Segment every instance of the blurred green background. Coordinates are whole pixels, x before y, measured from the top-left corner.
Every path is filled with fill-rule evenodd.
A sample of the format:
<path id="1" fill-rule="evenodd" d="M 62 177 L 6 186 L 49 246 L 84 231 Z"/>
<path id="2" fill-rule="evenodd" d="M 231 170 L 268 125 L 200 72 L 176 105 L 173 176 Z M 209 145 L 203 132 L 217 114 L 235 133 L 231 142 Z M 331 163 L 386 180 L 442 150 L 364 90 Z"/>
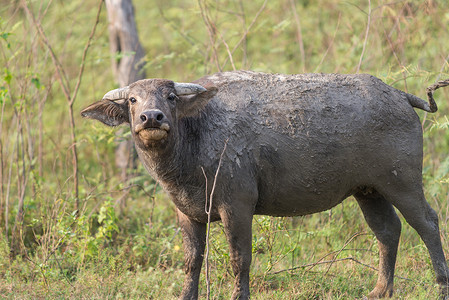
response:
<path id="1" fill-rule="evenodd" d="M 172 203 L 141 166 L 128 170 L 131 180 L 123 181 L 115 164 L 115 148 L 118 140 L 125 139 L 130 133 L 124 129 L 118 137 L 115 129 L 81 119 L 79 112 L 85 106 L 101 98 L 106 91 L 117 87 L 111 68 L 111 60 L 121 58 L 109 51 L 108 22 L 104 3 L 91 0 L 0 1 L 0 182 L 0 296 L 13 299 L 86 299 L 169 299 L 179 297 L 183 278 L 182 243 Z M 145 53 L 144 59 L 146 76 L 187 82 L 217 71 L 239 69 L 278 73 L 322 72 L 327 73 L 370 73 L 397 88 L 425 98 L 425 88 L 438 80 L 449 77 L 449 8 L 446 1 L 364 1 L 310 0 L 254 1 L 233 0 L 215 1 L 152 1 L 134 0 L 137 28 Z M 252 278 L 251 287 L 253 299 L 355 299 L 367 294 L 376 283 L 378 258 L 376 239 L 366 224 L 356 202 L 351 198 L 331 210 L 310 216 L 291 218 L 254 217 Z M 431 115 L 418 110 L 424 129 L 424 183 L 427 199 L 438 213 L 444 250 L 449 253 L 448 229 L 449 141 L 449 89 L 441 89 L 434 94 L 440 111 Z M 433 271 L 426 248 L 416 233 L 404 221 L 396 270 L 395 297 L 399 299 L 435 298 L 437 293 Z M 229 299 L 232 290 L 233 277 L 229 261 L 227 245 L 220 222 L 211 227 L 212 299 Z M 206 288 L 202 280 L 199 293 L 205 298 Z"/>

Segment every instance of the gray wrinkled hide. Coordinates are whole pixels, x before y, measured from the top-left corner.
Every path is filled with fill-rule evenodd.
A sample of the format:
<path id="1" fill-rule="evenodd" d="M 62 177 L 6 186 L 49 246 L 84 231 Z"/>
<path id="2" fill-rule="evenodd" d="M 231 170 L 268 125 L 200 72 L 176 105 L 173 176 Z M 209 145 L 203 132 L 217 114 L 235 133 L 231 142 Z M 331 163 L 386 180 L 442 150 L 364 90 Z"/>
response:
<path id="1" fill-rule="evenodd" d="M 204 167 L 212 181 L 225 140 L 229 140 L 223 163 L 218 179 L 214 219 L 219 219 L 218 208 L 222 203 L 230 203 L 241 197 L 248 198 L 255 213 L 277 216 L 304 215 L 329 209 L 361 188 L 370 187 L 380 191 L 385 187 L 399 180 L 409 184 L 421 185 L 422 144 L 422 129 L 417 115 L 406 98 L 406 94 L 384 84 L 380 80 L 368 75 L 327 75 L 311 74 L 290 76 L 261 74 L 246 72 L 230 72 L 206 77 L 196 82 L 206 86 L 212 84 L 218 88 L 218 92 L 199 117 L 180 120 L 176 148 L 169 151 L 170 158 L 158 161 L 158 172 L 149 170 L 171 194 L 178 208 L 190 217 L 200 222 L 206 222 L 207 218 L 204 212 L 205 182 L 200 166 Z M 151 154 L 140 150 L 139 154 L 144 164 L 149 165 Z"/>
<path id="2" fill-rule="evenodd" d="M 162 170 L 183 166 L 179 171 L 175 188 L 173 178 L 166 178 L 161 174 L 153 174 L 164 182 L 176 200 L 177 207 L 187 215 L 201 222 L 205 222 L 204 205 L 204 178 L 199 167 L 204 166 L 210 176 L 214 174 L 225 140 L 229 140 L 218 182 L 217 210 L 220 202 L 236 201 L 231 195 L 250 197 L 256 214 L 279 216 L 304 215 L 329 209 L 363 187 L 372 187 L 380 191 L 385 187 L 400 180 L 404 183 L 421 185 L 422 141 L 422 129 L 417 115 L 407 100 L 406 94 L 391 88 L 372 76 L 364 75 L 324 75 L 312 74 L 291 76 L 258 74 L 245 72 L 219 74 L 202 79 L 197 82 L 206 86 L 210 80 L 219 90 L 199 118 L 180 120 L 178 149 L 174 151 L 176 162 L 172 160 L 163 162 L 168 165 Z M 140 152 L 144 163 L 147 157 Z"/>
<path id="3" fill-rule="evenodd" d="M 447 290 L 448 272 L 439 236 L 437 216 L 427 203 L 422 192 L 422 130 L 419 119 L 413 107 L 428 107 L 427 103 L 414 96 L 392 88 L 373 76 L 365 75 L 309 74 L 286 76 L 241 71 L 221 73 L 205 77 L 195 82 L 210 90 L 218 90 L 198 115 L 182 118 L 183 113 L 164 104 L 163 92 L 174 88 L 171 81 L 148 80 L 135 83 L 129 89 L 147 99 L 146 109 L 158 109 L 165 113 L 172 129 L 160 146 L 144 147 L 135 135 L 138 154 L 151 175 L 158 180 L 171 197 L 179 210 L 178 214 L 183 233 L 186 256 L 186 279 L 181 299 L 193 299 L 197 297 L 198 280 L 204 247 L 206 183 L 201 167 L 206 171 L 209 195 L 220 156 L 227 140 L 227 147 L 218 176 L 212 211 L 212 220 L 222 220 L 230 245 L 231 261 L 236 278 L 233 299 L 249 297 L 249 267 L 251 260 L 251 222 L 253 214 L 280 216 L 304 215 L 326 210 L 338 204 L 350 195 L 355 195 L 369 225 L 379 241 L 380 255 L 379 278 L 370 298 L 392 296 L 394 268 L 401 225 L 392 205 L 399 209 L 406 219 L 418 232 L 428 247 L 439 284 Z M 130 111 L 131 128 L 137 116 L 135 111 Z"/>

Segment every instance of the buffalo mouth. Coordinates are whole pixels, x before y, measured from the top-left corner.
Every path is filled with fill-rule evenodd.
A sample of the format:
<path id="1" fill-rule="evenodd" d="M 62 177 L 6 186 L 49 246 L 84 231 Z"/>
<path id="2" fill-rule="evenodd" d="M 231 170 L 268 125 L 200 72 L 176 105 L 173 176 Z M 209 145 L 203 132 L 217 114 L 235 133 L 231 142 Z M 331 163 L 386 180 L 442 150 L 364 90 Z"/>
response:
<path id="1" fill-rule="evenodd" d="M 135 131 L 142 140 L 147 141 L 158 141 L 163 139 L 167 137 L 170 127 L 167 123 L 163 123 L 158 127 L 137 127 Z"/>

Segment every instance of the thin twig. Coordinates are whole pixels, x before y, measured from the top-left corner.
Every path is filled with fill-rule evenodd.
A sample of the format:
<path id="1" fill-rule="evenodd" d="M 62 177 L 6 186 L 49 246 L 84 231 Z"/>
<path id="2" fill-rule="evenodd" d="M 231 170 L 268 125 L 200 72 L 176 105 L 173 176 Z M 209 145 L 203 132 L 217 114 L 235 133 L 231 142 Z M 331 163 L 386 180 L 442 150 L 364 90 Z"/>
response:
<path id="1" fill-rule="evenodd" d="M 239 0 L 239 4 L 241 12 L 241 14 L 236 14 L 241 17 L 242 23 L 242 28 L 245 29 L 246 25 L 246 16 L 244 7 L 243 2 L 243 0 Z M 247 40 L 245 37 L 243 44 L 243 52 L 242 63 L 243 69 L 246 69 L 247 65 Z"/>
<path id="2" fill-rule="evenodd" d="M 46 277 L 44 272 L 43 271 L 41 264 L 38 264 L 33 261 L 28 255 L 26 252 L 25 259 L 31 262 L 34 266 L 34 267 L 38 267 L 41 274 L 44 280 L 45 288 L 46 286 L 47 294 L 49 291 L 49 285 Z"/>
<path id="3" fill-rule="evenodd" d="M 161 259 L 163 255 L 168 248 L 168 245 L 171 244 L 179 232 L 181 228 L 179 227 L 178 227 L 175 232 L 174 234 L 167 245 L 163 248 L 158 257 L 158 262 L 157 260 L 156 266 L 160 266 L 159 265 L 161 261 Z"/>
<path id="4" fill-rule="evenodd" d="M 61 266 L 59 261 L 54 252 L 51 253 L 53 256 L 54 254 L 55 260 L 56 261 L 61 273 L 62 273 L 68 284 L 73 288 L 74 288 L 74 287 L 70 281 L 68 277 L 65 273 L 62 267 Z"/>
<path id="5" fill-rule="evenodd" d="M 63 66 L 59 61 L 48 40 L 40 22 L 35 17 L 29 8 L 27 2 L 23 0 L 22 5 L 27 14 L 30 16 L 39 34 L 40 38 L 49 51 L 58 76 L 57 77 L 66 98 L 68 102 L 72 144 L 71 148 L 72 154 L 74 188 L 76 212 L 79 212 L 79 199 L 78 176 L 78 162 L 77 147 L 74 116 L 73 109 L 73 104 L 76 98 L 80 86 L 85 64 L 87 53 L 99 22 L 100 14 L 103 0 L 100 0 L 97 12 L 96 19 L 87 42 L 85 46 L 75 88 L 71 97 L 69 82 L 65 76 Z"/>
<path id="6" fill-rule="evenodd" d="M 388 42 L 390 48 L 396 60 L 401 67 L 402 69 L 402 74 L 404 82 L 404 87 L 406 92 L 407 92 L 407 88 L 406 73 L 406 68 L 398 56 L 394 48 L 394 46 L 389 35 L 387 33 L 384 27 L 384 34 Z"/>
<path id="7" fill-rule="evenodd" d="M 217 169 L 215 174 L 211 192 L 208 200 L 207 189 L 207 177 L 203 167 L 201 167 L 204 176 L 206 181 L 206 200 L 205 211 L 208 217 L 207 227 L 206 242 L 205 264 L 206 274 L 207 296 L 208 300 L 210 299 L 210 279 L 209 268 L 210 270 L 209 261 L 209 240 L 210 234 L 211 214 L 213 201 L 213 197 L 216 187 L 216 183 L 221 166 L 224 154 L 227 147 L 228 139 L 225 142 L 224 147 L 219 160 Z M 209 207 L 207 207 L 207 203 L 209 203 Z"/>
<path id="8" fill-rule="evenodd" d="M 332 39 L 321 60 L 317 67 L 315 68 L 314 73 L 318 72 L 318 71 L 321 67 L 329 51 L 333 45 L 339 28 L 341 19 L 341 13 L 340 11 L 339 15 L 335 31 Z"/>
<path id="9" fill-rule="evenodd" d="M 222 68 L 220 67 L 217 50 L 215 46 L 215 31 L 207 14 L 207 8 L 204 0 L 198 0 L 199 8 L 200 6 L 201 15 L 206 26 L 208 32 L 210 44 L 211 45 L 214 56 L 215 63 L 218 71 L 222 72 Z"/>
<path id="10" fill-rule="evenodd" d="M 365 232 L 360 232 L 355 234 L 348 239 L 343 246 L 337 253 L 334 257 L 333 260 L 336 260 L 339 255 L 348 244 L 352 242 L 356 237 L 363 235 L 367 235 L 367 233 Z M 325 275 L 327 274 L 330 269 L 332 265 L 332 263 L 331 263 L 325 273 Z"/>
<path id="11" fill-rule="evenodd" d="M 12 175 L 13 161 L 14 153 L 18 146 L 17 138 L 14 144 L 10 159 L 8 176 L 8 180 L 6 193 L 5 204 L 5 236 L 7 241 L 8 241 L 9 225 L 9 204 L 10 192 Z M 18 135 L 18 130 L 17 133 Z M 11 243 L 12 245 L 12 240 Z"/>
<path id="12" fill-rule="evenodd" d="M 227 51 L 228 55 L 229 58 L 234 71 L 236 70 L 236 68 L 233 59 L 232 54 L 228 45 L 221 33 L 217 30 L 219 29 L 215 29 L 219 36 L 223 44 L 224 44 Z"/>
<path id="13" fill-rule="evenodd" d="M 73 171 L 75 191 L 76 213 L 79 214 L 79 200 L 78 177 L 78 160 L 76 142 L 75 124 L 74 117 L 73 108 L 73 104 L 76 98 L 80 85 L 84 69 L 87 52 L 90 46 L 98 24 L 100 16 L 103 0 L 100 0 L 95 21 L 89 37 L 84 49 L 80 68 L 76 85 L 72 96 L 69 100 L 69 110 L 71 130 L 71 137 L 73 144 L 72 150 L 73 162 Z"/>
<path id="14" fill-rule="evenodd" d="M 88 38 L 88 40 L 84 48 L 80 67 L 79 72 L 77 78 L 77 80 L 73 94 L 69 102 L 69 106 L 73 106 L 73 102 L 75 101 L 77 94 L 79 90 L 82 79 L 83 71 L 84 73 L 85 61 L 87 56 L 87 52 L 90 46 L 96 31 L 96 28 L 99 22 L 102 7 L 103 1 L 104 0 L 100 0 L 98 6 L 97 13 L 94 25 Z"/>
<path id="15" fill-rule="evenodd" d="M 63 92 L 66 98 L 70 100 L 70 94 L 68 81 L 63 70 L 62 64 L 60 63 L 47 38 L 40 22 L 36 19 L 34 15 L 30 10 L 26 1 L 24 0 L 22 2 L 22 6 L 27 14 L 31 17 L 33 23 L 37 30 L 42 42 L 43 42 L 49 51 L 54 65 L 56 69 L 57 78 L 60 83 Z"/>
<path id="16" fill-rule="evenodd" d="M 324 261 L 320 261 L 303 265 L 298 266 L 273 272 L 269 273 L 269 275 L 275 275 L 284 272 L 293 271 L 299 269 L 301 269 L 310 268 L 306 271 L 310 271 L 311 267 L 313 268 L 317 265 L 328 264 L 332 264 L 336 262 L 338 262 L 350 260 L 373 270 L 378 271 L 378 269 L 367 264 L 363 263 L 352 257 L 345 257 L 347 258 L 336 259 Z"/>
<path id="17" fill-rule="evenodd" d="M 241 38 L 235 46 L 233 50 L 231 51 L 231 55 L 233 55 L 243 41 L 245 41 L 249 32 L 262 12 L 265 8 L 268 0 L 265 0 L 258 12 L 256 14 L 252 21 Z M 226 58 L 222 66 L 224 68 L 226 65 L 228 61 L 228 58 Z"/>
<path id="18" fill-rule="evenodd" d="M 18 229 L 23 225 L 24 205 L 26 189 L 28 178 L 25 165 L 25 145 L 23 137 L 23 130 L 22 123 L 20 120 L 20 114 L 15 110 L 18 117 L 17 122 L 18 131 L 17 140 L 18 145 L 17 147 L 18 151 L 16 152 L 17 156 L 17 169 L 18 183 L 19 183 L 17 191 L 18 195 L 18 206 L 15 220 L 14 225 L 12 232 L 12 242 L 11 246 L 12 250 L 15 254 L 18 254 L 20 244 L 18 242 L 20 239 L 20 237 L 15 235 L 18 234 L 17 230 L 20 232 L 22 228 Z M 19 167 L 21 161 L 22 163 L 21 172 Z M 22 177 L 20 175 L 22 171 Z M 19 150 L 22 149 L 22 151 Z"/>
<path id="19" fill-rule="evenodd" d="M 159 13 L 160 17 L 176 32 L 185 40 L 192 46 L 194 46 L 199 43 L 198 39 L 197 39 L 193 37 L 188 34 L 184 33 L 178 25 L 177 22 L 173 22 L 169 19 L 167 18 L 163 9 L 162 8 L 160 2 L 156 3 Z M 203 56 L 204 56 L 206 55 L 204 51 L 200 48 L 196 50 Z"/>
<path id="20" fill-rule="evenodd" d="M 305 55 L 304 44 L 302 36 L 302 32 L 299 15 L 298 15 L 296 7 L 294 0 L 290 0 L 290 5 L 295 19 L 296 27 L 296 34 L 300 52 L 301 57 L 301 61 L 303 72 L 305 72 L 306 68 L 305 64 L 306 62 Z"/>
<path id="21" fill-rule="evenodd" d="M 398 35 L 400 31 L 399 19 L 404 16 L 404 9 L 407 5 L 404 5 L 401 10 L 399 16 L 395 17 L 394 25 L 391 30 L 390 33 L 387 33 L 384 25 L 384 33 L 389 45 L 392 52 L 396 60 L 401 67 L 402 69 L 402 75 L 404 82 L 404 86 L 405 92 L 408 92 L 408 90 L 406 78 L 406 68 L 395 51 L 393 43 L 391 40 L 391 36 L 396 27 L 397 29 L 398 27 Z"/>
<path id="22" fill-rule="evenodd" d="M 357 68 L 356 73 L 359 73 L 362 62 L 366 47 L 369 32 L 371 20 L 371 0 L 368 0 L 368 6 L 369 4 L 368 13 L 368 19 L 367 24 L 364 41 L 362 51 Z"/>
<path id="23" fill-rule="evenodd" d="M 345 257 L 347 258 L 343 258 L 334 260 L 320 261 L 303 265 L 298 266 L 269 273 L 268 275 L 274 275 L 285 272 L 292 271 L 299 269 L 302 269 L 309 268 L 309 269 L 305 271 L 309 271 L 311 269 L 308 267 L 313 267 L 317 265 L 328 264 L 332 264 L 336 262 L 347 261 L 349 260 L 375 271 L 378 271 L 378 269 L 372 266 L 362 262 L 352 257 Z M 406 277 L 395 275 L 394 276 L 394 277 L 400 279 L 414 282 L 415 280 Z M 418 283 L 425 284 L 425 283 L 421 281 L 417 281 L 420 282 Z"/>
<path id="24" fill-rule="evenodd" d="M 443 72 L 444 68 L 449 66 L 449 55 L 447 56 L 445 57 L 447 58 L 442 57 L 443 59 L 443 63 L 440 69 L 439 74 L 436 79 L 438 81 L 440 79 L 441 75 Z"/>

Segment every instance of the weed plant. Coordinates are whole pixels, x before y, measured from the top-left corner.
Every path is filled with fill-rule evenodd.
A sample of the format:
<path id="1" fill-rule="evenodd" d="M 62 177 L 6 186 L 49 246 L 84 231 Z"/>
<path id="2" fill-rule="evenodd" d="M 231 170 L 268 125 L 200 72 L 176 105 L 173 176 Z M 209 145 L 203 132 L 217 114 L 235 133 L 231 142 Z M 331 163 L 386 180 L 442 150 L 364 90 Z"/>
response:
<path id="1" fill-rule="evenodd" d="M 110 65 L 111 60 L 121 58 L 109 52 L 107 18 L 103 4 L 96 0 L 50 1 L 0 1 L 0 297 L 8 299 L 167 299 L 179 297 L 183 279 L 182 241 L 171 201 L 140 165 L 128 171 L 132 179 L 124 183 L 115 164 L 114 150 L 118 140 L 129 137 L 129 130 L 117 136 L 114 129 L 80 119 L 79 110 L 102 96 L 105 92 L 116 87 Z M 140 38 L 146 53 L 144 60 L 146 76 L 187 82 L 217 71 L 241 69 L 280 73 L 324 72 L 351 73 L 371 73 L 397 88 L 425 98 L 425 88 L 437 80 L 449 77 L 449 9 L 444 1 L 320 0 L 244 1 L 240 0 L 152 1 L 134 0 L 134 5 Z M 256 216 L 253 223 L 253 255 L 251 288 L 253 299 L 355 299 L 367 294 L 374 287 L 377 276 L 378 252 L 376 239 L 366 224 L 356 202 L 351 198 L 329 211 L 303 217 L 283 218 Z M 448 228 L 449 208 L 449 90 L 440 89 L 436 94 L 439 111 L 431 115 L 418 110 L 424 130 L 424 183 L 427 199 L 438 213 L 444 251 L 449 254 Z M 435 299 L 437 290 L 430 260 L 426 248 L 416 233 L 401 218 L 403 226 L 396 272 L 395 297 L 399 299 Z M 225 237 L 220 223 L 214 223 L 211 230 L 211 290 L 213 299 L 228 299 L 232 290 L 233 279 Z M 199 294 L 205 297 L 206 289 L 203 275 Z"/>

